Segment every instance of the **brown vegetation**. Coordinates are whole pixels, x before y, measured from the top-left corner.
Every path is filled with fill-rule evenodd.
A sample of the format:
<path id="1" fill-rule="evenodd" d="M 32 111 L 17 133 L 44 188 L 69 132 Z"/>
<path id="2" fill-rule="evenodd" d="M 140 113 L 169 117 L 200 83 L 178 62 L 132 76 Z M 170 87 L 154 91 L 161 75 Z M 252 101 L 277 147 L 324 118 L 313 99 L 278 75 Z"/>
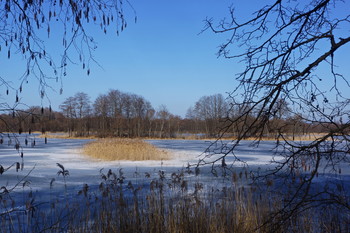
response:
<path id="1" fill-rule="evenodd" d="M 176 173 L 168 174 L 163 171 L 152 174 L 146 173 L 144 179 L 140 173 L 137 178 L 127 179 L 121 168 L 118 173 L 110 170 L 106 173 L 100 171 L 101 181 L 98 188 L 84 184 L 78 192 L 78 195 L 72 195 L 71 198 L 53 195 L 47 203 L 40 203 L 28 193 L 28 197 L 23 193 L 26 203 L 25 210 L 8 208 L 6 201 L 0 202 L 1 213 L 0 220 L 1 232 L 150 232 L 154 233 L 161 232 L 199 232 L 203 233 L 220 232 L 349 232 L 349 217 L 327 207 L 325 211 L 321 206 L 319 211 L 305 211 L 288 220 L 273 218 L 274 214 L 283 204 L 283 199 L 276 193 L 271 191 L 271 183 L 262 190 L 254 186 L 243 185 L 250 180 L 247 172 L 234 173 L 231 181 L 227 179 L 225 184 L 220 185 L 213 180 L 212 185 L 205 185 L 197 178 L 191 179 L 192 170 L 183 170 Z M 68 172 L 64 167 L 60 166 L 63 178 L 69 179 Z M 55 189 L 55 182 L 50 183 L 50 196 Z"/>
<path id="2" fill-rule="evenodd" d="M 306 133 L 308 134 L 294 135 L 290 134 L 286 134 L 278 136 L 270 136 L 252 137 L 247 137 L 243 139 L 245 140 L 252 141 L 256 140 L 263 141 L 274 141 L 279 138 L 282 139 L 284 139 L 292 141 L 311 141 L 319 139 L 325 136 L 327 134 L 325 133 Z M 238 137 L 234 136 L 236 137 L 228 137 L 228 139 L 233 140 L 238 140 Z"/>
<path id="3" fill-rule="evenodd" d="M 116 160 L 130 160 L 134 161 L 147 160 L 165 160 L 170 158 L 169 153 L 163 150 L 161 150 L 150 144 L 142 140 L 138 139 L 100 139 L 87 144 L 83 149 L 84 153 L 94 158 L 111 161 Z"/>
<path id="4" fill-rule="evenodd" d="M 87 136 L 77 136 L 69 135 L 69 133 L 63 132 L 46 132 L 45 134 L 41 134 L 37 137 L 41 138 L 45 138 L 62 139 L 97 139 L 97 137 L 93 135 Z"/>
<path id="5" fill-rule="evenodd" d="M 263 120 L 252 113 L 245 117 L 246 123 L 236 116 L 243 110 L 238 108 L 232 109 L 228 113 L 229 100 L 225 100 L 222 95 L 204 96 L 197 101 L 194 107 L 190 108 L 185 118 L 171 114 L 164 105 L 156 111 L 148 101 L 141 96 L 122 92 L 117 90 L 111 90 L 105 95 L 101 95 L 91 104 L 90 98 L 87 94 L 79 92 L 73 96 L 66 99 L 60 106 L 61 112 L 54 111 L 50 108 L 34 107 L 24 110 L 0 115 L 0 133 L 8 132 L 21 133 L 27 132 L 30 134 L 36 131 L 46 134 L 48 132 L 65 132 L 63 137 L 61 133 L 53 136 L 59 138 L 65 137 L 74 138 L 102 138 L 109 137 L 132 138 L 152 138 L 209 139 L 215 139 L 221 136 L 228 139 L 236 139 L 241 132 L 246 131 L 242 139 L 257 138 L 274 140 L 280 135 L 287 135 L 292 140 L 298 140 L 297 137 L 301 135 L 322 133 L 326 133 L 335 126 L 325 124 L 319 125 L 306 121 L 300 116 L 287 112 L 288 103 L 281 102 L 282 107 L 278 108 L 278 114 L 268 120 L 259 133 L 252 129 L 248 130 L 246 124 Z M 231 120 L 235 120 L 235 124 L 230 124 Z"/>

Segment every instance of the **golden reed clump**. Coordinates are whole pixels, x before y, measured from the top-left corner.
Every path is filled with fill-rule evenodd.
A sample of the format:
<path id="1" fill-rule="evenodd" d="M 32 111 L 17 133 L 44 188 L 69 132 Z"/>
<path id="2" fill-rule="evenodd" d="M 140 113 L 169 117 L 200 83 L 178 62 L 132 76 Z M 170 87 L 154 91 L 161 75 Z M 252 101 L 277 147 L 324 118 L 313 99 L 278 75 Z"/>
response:
<path id="1" fill-rule="evenodd" d="M 129 160 L 133 161 L 150 160 L 166 160 L 170 158 L 169 153 L 154 146 L 142 140 L 138 139 L 100 139 L 89 143 L 85 145 L 83 149 L 83 153 L 94 158 L 104 160 L 110 161 L 117 160 Z"/>

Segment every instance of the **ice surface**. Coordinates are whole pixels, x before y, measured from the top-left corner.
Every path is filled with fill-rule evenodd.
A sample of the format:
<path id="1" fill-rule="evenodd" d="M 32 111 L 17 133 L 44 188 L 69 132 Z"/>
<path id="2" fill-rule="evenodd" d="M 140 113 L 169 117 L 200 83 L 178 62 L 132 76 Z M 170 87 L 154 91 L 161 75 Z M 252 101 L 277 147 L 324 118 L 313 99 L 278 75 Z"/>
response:
<path id="1" fill-rule="evenodd" d="M 59 184 L 63 181 L 62 176 L 56 176 L 59 169 L 57 163 L 62 164 L 69 173 L 67 180 L 68 184 L 98 183 L 100 179 L 99 171 L 103 168 L 106 173 L 109 169 L 117 170 L 122 168 L 126 176 L 133 176 L 136 171 L 141 172 L 156 172 L 160 169 L 164 169 L 168 172 L 186 167 L 188 163 L 196 163 L 203 153 L 212 142 L 201 140 L 149 140 L 148 142 L 171 153 L 173 159 L 162 161 L 101 161 L 90 158 L 83 154 L 81 150 L 84 144 L 91 140 L 69 139 L 49 139 L 46 145 L 43 138 L 27 138 L 28 145 L 24 144 L 25 137 L 17 137 L 23 149 L 23 162 L 20 156 L 20 151 L 16 151 L 14 147 L 15 143 L 13 139 L 10 147 L 6 138 L 4 140 L 4 144 L 0 145 L 0 164 L 5 168 L 11 166 L 14 162 L 18 162 L 24 166 L 22 170 L 16 171 L 15 166 L 10 169 L 1 175 L 0 186 L 4 186 L 11 187 L 30 173 L 26 179 L 31 182 L 30 186 L 37 189 L 44 188 L 48 188 L 52 179 L 55 178 L 55 184 Z M 235 155 L 246 161 L 250 165 L 261 165 L 271 163 L 273 143 L 263 143 L 257 148 L 249 146 L 250 142 L 243 142 L 237 149 Z M 31 148 L 31 144 L 35 139 L 35 146 Z"/>
<path id="2" fill-rule="evenodd" d="M 203 152 L 211 145 L 213 150 L 221 148 L 222 144 L 212 145 L 212 141 L 196 140 L 148 140 L 148 142 L 171 153 L 173 159 L 162 161 L 101 161 L 87 157 L 82 152 L 83 145 L 91 140 L 69 139 L 49 139 L 46 145 L 43 138 L 36 138 L 32 137 L 28 138 L 28 145 L 23 144 L 26 137 L 22 136 L 17 138 L 23 148 L 23 161 L 20 156 L 21 150 L 17 152 L 14 146 L 16 141 L 11 138 L 11 145 L 8 145 L 8 139 L 4 137 L 4 142 L 0 147 L 0 163 L 5 169 L 17 162 L 23 164 L 23 168 L 16 172 L 16 166 L 12 167 L 2 175 L 0 177 L 0 187 L 4 186 L 10 188 L 23 179 L 29 181 L 31 189 L 46 189 L 50 187 L 50 182 L 55 179 L 54 185 L 63 185 L 64 181 L 62 176 L 56 175 L 59 170 L 57 163 L 62 164 L 65 169 L 69 171 L 69 175 L 66 180 L 68 185 L 79 186 L 85 183 L 92 184 L 97 184 L 101 181 L 100 170 L 107 174 L 108 169 L 115 171 L 122 169 L 126 177 L 134 177 L 136 173 L 143 174 L 146 172 L 156 174 L 160 169 L 166 171 L 168 174 L 186 167 L 188 163 L 196 163 L 203 156 Z M 265 167 L 271 164 L 272 159 L 278 160 L 280 157 L 274 153 L 274 143 L 270 141 L 261 142 L 258 147 L 254 146 L 251 141 L 242 141 L 234 152 L 234 156 L 247 163 L 236 162 L 235 166 Z M 233 153 L 226 158 L 227 163 L 233 160 Z M 33 148 L 31 145 L 34 140 L 36 145 Z"/>

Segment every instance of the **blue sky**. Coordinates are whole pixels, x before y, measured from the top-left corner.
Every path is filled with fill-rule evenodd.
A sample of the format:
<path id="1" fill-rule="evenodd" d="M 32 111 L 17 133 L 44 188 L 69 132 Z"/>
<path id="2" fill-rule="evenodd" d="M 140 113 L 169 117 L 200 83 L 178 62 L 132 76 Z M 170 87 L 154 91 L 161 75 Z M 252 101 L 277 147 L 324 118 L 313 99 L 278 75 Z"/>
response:
<path id="1" fill-rule="evenodd" d="M 58 106 L 68 97 L 79 91 L 87 93 L 93 102 L 98 95 L 107 93 L 109 89 L 117 89 L 124 92 L 139 94 L 151 102 L 152 106 L 156 109 L 161 105 L 166 105 L 171 113 L 184 117 L 188 108 L 196 102 L 201 96 L 222 93 L 225 97 L 225 93 L 233 90 L 237 84 L 235 80 L 235 74 L 242 70 L 244 64 L 238 64 L 234 61 L 216 57 L 217 48 L 227 37 L 220 35 L 215 35 L 209 31 L 199 34 L 204 26 L 203 20 L 208 16 L 218 20 L 227 15 L 229 6 L 233 3 L 239 5 L 238 17 L 244 18 L 248 16 L 247 12 L 252 12 L 252 7 L 256 8 L 259 1 L 197 0 L 163 1 L 159 0 L 139 1 L 130 1 L 135 9 L 138 20 L 136 25 L 133 21 L 134 13 L 126 9 L 129 20 L 127 29 L 118 36 L 111 30 L 106 35 L 92 26 L 90 30 L 99 45 L 93 56 L 102 67 L 92 63 L 90 76 L 86 76 L 86 70 L 81 69 L 81 65 L 69 65 L 68 74 L 63 80 L 63 94 L 59 95 L 60 84 L 53 84 L 53 91 L 48 92 L 50 100 L 41 100 L 37 91 L 37 83 L 31 82 L 24 87 L 24 92 L 20 95 L 22 102 L 31 105 L 40 105 L 47 106 L 51 103 L 52 109 L 59 110 Z M 16 68 L 24 63 L 17 57 L 7 60 L 4 53 L 0 53 L 0 58 L 5 67 L 0 74 L 9 77 L 20 77 L 24 69 Z M 56 43 L 61 44 L 61 40 L 49 39 L 54 47 Z M 6 100 L 10 102 L 14 100 L 14 96 L 10 95 L 11 100 Z"/>
<path id="2" fill-rule="evenodd" d="M 137 23 L 133 21 L 134 13 L 126 8 L 127 15 L 130 16 L 127 29 L 120 33 L 119 37 L 110 29 L 106 36 L 101 30 L 90 29 L 99 45 L 93 56 L 101 66 L 91 64 L 91 76 L 86 76 L 86 70 L 81 69 L 81 65 L 69 65 L 68 74 L 63 80 L 63 94 L 59 95 L 60 84 L 53 84 L 54 91 L 48 91 L 48 95 L 53 109 L 58 110 L 59 105 L 68 97 L 79 91 L 85 92 L 90 96 L 92 101 L 100 94 L 105 94 L 110 89 L 117 89 L 124 92 L 139 94 L 151 102 L 152 106 L 156 109 L 161 105 L 166 105 L 170 112 L 184 117 L 188 108 L 196 102 L 201 96 L 227 92 L 233 89 L 234 81 L 235 67 L 230 61 L 216 57 L 217 46 L 222 42 L 222 38 L 209 32 L 199 34 L 204 26 L 203 20 L 207 17 L 218 17 L 226 12 L 231 3 L 225 0 L 221 1 L 161 1 L 152 0 L 148 1 L 131 1 L 136 11 Z M 23 103 L 30 105 L 41 105 L 46 106 L 50 104 L 48 100 L 41 100 L 37 91 L 37 82 L 31 82 L 23 87 L 23 92 L 20 96 Z M 24 64 L 19 57 L 12 56 L 10 60 L 6 59 L 7 54 L 2 53 L 1 58 L 5 63 L 6 70 L 2 70 L 2 75 L 19 78 L 25 69 L 18 69 L 19 64 Z M 61 41 L 50 39 L 49 43 L 61 45 Z M 15 99 L 14 95 L 10 95 L 10 102 Z"/>

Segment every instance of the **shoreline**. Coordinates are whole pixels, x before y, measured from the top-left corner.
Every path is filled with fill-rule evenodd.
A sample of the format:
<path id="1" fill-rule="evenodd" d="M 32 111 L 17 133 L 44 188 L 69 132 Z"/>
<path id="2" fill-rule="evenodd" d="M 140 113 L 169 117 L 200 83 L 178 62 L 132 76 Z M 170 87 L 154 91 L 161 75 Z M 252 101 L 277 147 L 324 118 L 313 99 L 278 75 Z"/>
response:
<path id="1" fill-rule="evenodd" d="M 204 137 L 195 137 L 191 136 L 187 137 L 167 138 L 147 137 L 137 137 L 133 138 L 123 137 L 99 137 L 91 135 L 92 136 L 69 136 L 68 133 L 62 132 L 49 132 L 44 134 L 40 133 L 39 134 L 38 138 L 46 138 L 69 139 L 106 139 L 125 138 L 129 139 L 150 140 L 205 140 L 213 140 L 211 141 L 220 140 L 228 140 L 233 141 L 238 139 L 235 137 L 216 138 L 214 137 L 210 138 Z M 275 141 L 279 140 L 298 141 L 313 141 L 324 137 L 327 133 L 309 133 L 311 134 L 300 135 L 296 135 L 293 140 L 293 135 L 284 135 L 284 138 L 270 137 L 261 137 L 263 138 L 255 137 L 248 137 L 241 140 L 244 141 Z"/>

